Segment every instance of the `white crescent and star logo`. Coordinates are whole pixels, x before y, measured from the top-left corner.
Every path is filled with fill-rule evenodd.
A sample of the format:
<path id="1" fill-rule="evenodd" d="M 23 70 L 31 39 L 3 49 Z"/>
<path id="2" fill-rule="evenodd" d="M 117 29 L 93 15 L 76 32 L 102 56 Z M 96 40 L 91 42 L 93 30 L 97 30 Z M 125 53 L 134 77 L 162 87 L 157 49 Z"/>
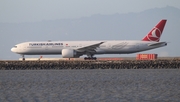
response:
<path id="1" fill-rule="evenodd" d="M 157 28 L 154 28 L 151 32 L 147 37 L 150 41 L 159 41 L 161 35 L 161 31 Z"/>

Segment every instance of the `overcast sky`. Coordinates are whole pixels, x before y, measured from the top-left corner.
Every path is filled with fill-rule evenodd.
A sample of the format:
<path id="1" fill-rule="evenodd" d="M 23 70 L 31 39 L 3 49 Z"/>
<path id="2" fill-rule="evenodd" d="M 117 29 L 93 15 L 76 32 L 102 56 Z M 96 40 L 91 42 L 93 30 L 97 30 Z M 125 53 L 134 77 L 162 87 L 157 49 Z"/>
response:
<path id="1" fill-rule="evenodd" d="M 180 0 L 0 0 L 0 22 L 5 22 L 12 23 L 17 22 L 15 23 L 28 22 L 33 22 L 47 20 L 65 19 L 70 18 L 77 18 L 90 16 L 94 14 L 106 14 L 104 15 L 119 13 L 140 12 L 148 9 L 155 8 L 159 8 L 167 6 L 172 6 L 178 8 L 180 8 Z"/>

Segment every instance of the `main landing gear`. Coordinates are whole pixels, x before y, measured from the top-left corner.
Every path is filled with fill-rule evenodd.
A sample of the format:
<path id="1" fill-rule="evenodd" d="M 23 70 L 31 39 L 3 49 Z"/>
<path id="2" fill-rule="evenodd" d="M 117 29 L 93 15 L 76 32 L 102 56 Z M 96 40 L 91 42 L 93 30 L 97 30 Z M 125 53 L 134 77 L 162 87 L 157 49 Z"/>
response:
<path id="1" fill-rule="evenodd" d="M 96 60 L 98 58 L 94 57 L 84 57 L 84 60 Z"/>
<path id="2" fill-rule="evenodd" d="M 98 58 L 94 57 L 93 58 L 93 54 L 87 54 L 88 57 L 84 57 L 84 60 L 96 60 Z"/>

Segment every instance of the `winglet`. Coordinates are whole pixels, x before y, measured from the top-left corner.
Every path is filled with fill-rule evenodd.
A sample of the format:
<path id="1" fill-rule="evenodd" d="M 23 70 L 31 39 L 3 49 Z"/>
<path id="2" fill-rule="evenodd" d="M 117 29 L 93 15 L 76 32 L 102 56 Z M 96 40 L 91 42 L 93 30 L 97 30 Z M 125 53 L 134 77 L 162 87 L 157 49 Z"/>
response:
<path id="1" fill-rule="evenodd" d="M 165 25 L 167 20 L 164 19 L 162 20 L 149 32 L 142 40 L 143 41 L 152 41 L 159 42 L 161 36 Z"/>

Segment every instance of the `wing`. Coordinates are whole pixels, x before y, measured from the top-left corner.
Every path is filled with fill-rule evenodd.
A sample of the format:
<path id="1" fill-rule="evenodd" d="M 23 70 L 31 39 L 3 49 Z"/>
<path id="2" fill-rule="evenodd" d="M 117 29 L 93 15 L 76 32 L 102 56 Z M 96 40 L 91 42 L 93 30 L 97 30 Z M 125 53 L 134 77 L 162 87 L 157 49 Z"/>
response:
<path id="1" fill-rule="evenodd" d="M 97 48 L 102 44 L 105 42 L 101 42 L 99 43 L 98 43 L 91 45 L 86 46 L 76 49 L 77 52 L 87 52 L 92 53 L 96 52 L 96 48 Z"/>

